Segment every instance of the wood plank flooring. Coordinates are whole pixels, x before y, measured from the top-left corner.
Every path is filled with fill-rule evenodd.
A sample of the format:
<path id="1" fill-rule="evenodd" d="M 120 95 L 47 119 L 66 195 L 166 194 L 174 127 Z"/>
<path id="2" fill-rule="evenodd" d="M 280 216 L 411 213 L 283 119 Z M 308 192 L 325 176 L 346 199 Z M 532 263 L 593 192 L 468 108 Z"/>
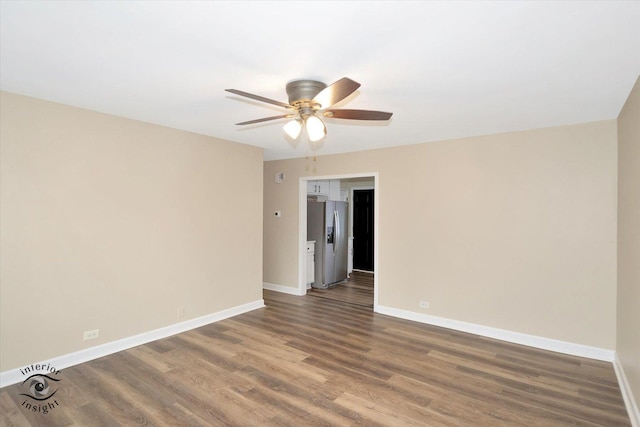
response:
<path id="1" fill-rule="evenodd" d="M 308 290 L 307 295 L 330 299 L 373 308 L 374 298 L 374 277 L 373 273 L 354 271 L 346 282 L 331 287 L 327 289 L 319 289 L 313 288 Z"/>
<path id="2" fill-rule="evenodd" d="M 529 348 L 376 314 L 368 307 L 309 296 L 299 297 L 265 291 L 265 308 L 63 370 L 55 399 L 59 404 L 46 415 L 24 409 L 24 388 L 18 384 L 0 390 L 0 426 L 125 426 L 138 425 L 241 426 L 304 426 L 327 425 L 404 426 L 630 426 L 612 364 Z"/>

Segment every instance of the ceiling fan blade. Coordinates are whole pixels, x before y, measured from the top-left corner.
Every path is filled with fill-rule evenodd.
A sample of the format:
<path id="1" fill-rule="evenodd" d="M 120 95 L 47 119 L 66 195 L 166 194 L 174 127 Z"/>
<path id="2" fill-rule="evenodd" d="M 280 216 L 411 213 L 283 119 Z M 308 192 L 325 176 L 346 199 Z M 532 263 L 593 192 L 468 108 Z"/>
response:
<path id="1" fill-rule="evenodd" d="M 290 109 L 295 108 L 289 104 L 267 98 L 261 96 L 238 90 L 234 89 L 225 89 L 225 91 L 238 95 L 242 96 L 263 102 L 268 103 L 279 106 L 285 108 Z"/>
<path id="2" fill-rule="evenodd" d="M 323 112 L 323 116 L 330 118 L 348 119 L 361 120 L 389 120 L 393 113 L 387 112 L 367 110 L 349 109 L 337 109 L 333 110 L 327 110 Z"/>
<path id="3" fill-rule="evenodd" d="M 274 116 L 258 119 L 242 122 L 240 123 L 236 123 L 236 125 L 245 125 L 263 122 L 273 120 L 284 118 L 291 118 L 296 116 L 298 114 L 284 114 L 282 115 Z"/>
<path id="4" fill-rule="evenodd" d="M 321 91 L 313 98 L 312 102 L 320 104 L 322 109 L 325 109 L 344 99 L 360 87 L 360 84 L 348 78 L 344 77 L 330 85 Z"/>

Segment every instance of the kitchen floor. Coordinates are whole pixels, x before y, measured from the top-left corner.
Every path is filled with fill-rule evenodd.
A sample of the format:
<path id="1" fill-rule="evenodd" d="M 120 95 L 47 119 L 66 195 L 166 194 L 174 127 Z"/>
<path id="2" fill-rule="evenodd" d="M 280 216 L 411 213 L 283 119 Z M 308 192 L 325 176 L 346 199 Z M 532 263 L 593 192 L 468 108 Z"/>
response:
<path id="1" fill-rule="evenodd" d="M 307 295 L 339 301 L 372 308 L 374 300 L 374 273 L 358 271 L 354 271 L 346 282 L 334 286 L 327 289 L 318 289 L 312 288 L 307 291 Z"/>

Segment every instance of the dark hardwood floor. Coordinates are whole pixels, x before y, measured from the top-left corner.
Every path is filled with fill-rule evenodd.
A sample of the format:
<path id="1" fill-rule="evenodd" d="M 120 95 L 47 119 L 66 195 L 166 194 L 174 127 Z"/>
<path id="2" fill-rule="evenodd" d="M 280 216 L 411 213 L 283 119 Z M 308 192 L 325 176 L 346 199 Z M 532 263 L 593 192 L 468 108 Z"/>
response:
<path id="1" fill-rule="evenodd" d="M 544 351 L 376 314 L 368 307 L 309 296 L 299 297 L 265 291 L 265 308 L 63 370 L 55 399 L 59 404 L 46 415 L 25 409 L 24 387 L 18 384 L 0 390 L 0 426 L 97 426 L 166 425 L 237 426 L 280 425 L 284 426 L 335 425 L 395 426 L 404 425 L 437 426 L 630 426 L 612 364 Z"/>
<path id="2" fill-rule="evenodd" d="M 354 271 L 346 282 L 331 287 L 327 289 L 319 289 L 313 288 L 308 290 L 307 295 L 330 299 L 373 308 L 374 298 L 374 274 L 366 272 Z"/>

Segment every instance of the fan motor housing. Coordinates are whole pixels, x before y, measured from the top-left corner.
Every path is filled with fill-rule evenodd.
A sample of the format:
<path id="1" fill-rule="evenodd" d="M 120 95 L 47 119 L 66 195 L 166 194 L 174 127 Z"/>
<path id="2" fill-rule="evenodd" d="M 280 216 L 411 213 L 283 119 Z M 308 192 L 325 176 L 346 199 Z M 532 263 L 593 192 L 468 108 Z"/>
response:
<path id="1" fill-rule="evenodd" d="M 286 84 L 286 90 L 289 102 L 292 105 L 305 101 L 310 101 L 322 90 L 328 86 L 324 83 L 313 80 L 294 80 Z"/>

